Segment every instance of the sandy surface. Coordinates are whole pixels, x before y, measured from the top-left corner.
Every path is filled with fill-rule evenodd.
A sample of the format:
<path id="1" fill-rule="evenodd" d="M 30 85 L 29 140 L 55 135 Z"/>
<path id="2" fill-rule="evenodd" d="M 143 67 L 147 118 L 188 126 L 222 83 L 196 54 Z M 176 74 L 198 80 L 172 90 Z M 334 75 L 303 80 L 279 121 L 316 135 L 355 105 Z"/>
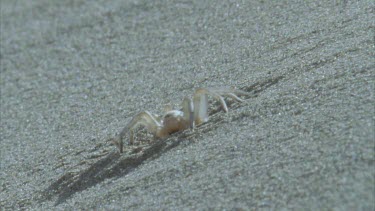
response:
<path id="1" fill-rule="evenodd" d="M 319 1 L 322 3 L 306 3 L 302 1 L 221 1 L 123 1 L 23 1 L 1 0 L 1 133 L 0 210 L 21 209 L 35 210 L 96 208 L 101 209 L 147 210 L 166 209 L 259 209 L 301 208 L 306 209 L 375 210 L 374 126 L 375 106 L 374 93 L 374 1 Z M 152 141 L 144 131 L 140 131 L 135 146 L 127 146 L 121 155 L 109 140 L 117 135 L 133 115 L 145 109 L 158 114 L 168 102 L 178 107 L 184 96 L 193 94 L 195 87 L 234 86 L 252 94 L 242 103 L 230 103 L 229 113 L 224 113 L 216 102 L 210 103 L 210 121 L 194 130 L 176 134 L 165 140 Z"/>

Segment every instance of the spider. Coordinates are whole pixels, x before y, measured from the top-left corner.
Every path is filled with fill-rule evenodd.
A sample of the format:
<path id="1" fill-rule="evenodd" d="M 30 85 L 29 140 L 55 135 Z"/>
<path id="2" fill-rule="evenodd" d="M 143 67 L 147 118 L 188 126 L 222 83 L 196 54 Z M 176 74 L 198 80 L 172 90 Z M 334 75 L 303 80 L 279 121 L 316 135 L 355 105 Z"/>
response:
<path id="1" fill-rule="evenodd" d="M 129 132 L 130 135 L 129 140 L 129 144 L 134 144 L 134 130 L 139 126 L 146 127 L 147 131 L 153 134 L 154 138 L 158 138 L 162 139 L 165 138 L 171 134 L 176 132 L 185 130 L 189 128 L 192 129 L 196 126 L 208 121 L 208 96 L 212 96 L 220 102 L 222 107 L 225 112 L 228 112 L 228 108 L 223 97 L 225 96 L 229 97 L 238 102 L 244 101 L 236 95 L 250 95 L 247 92 L 230 88 L 197 88 L 192 98 L 188 97 L 183 98 L 182 109 L 178 110 L 173 110 L 169 107 L 166 111 L 163 116 L 151 114 L 150 112 L 146 111 L 141 112 L 134 116 L 132 120 L 128 123 L 118 136 L 116 141 L 121 153 L 123 152 L 123 140 Z"/>

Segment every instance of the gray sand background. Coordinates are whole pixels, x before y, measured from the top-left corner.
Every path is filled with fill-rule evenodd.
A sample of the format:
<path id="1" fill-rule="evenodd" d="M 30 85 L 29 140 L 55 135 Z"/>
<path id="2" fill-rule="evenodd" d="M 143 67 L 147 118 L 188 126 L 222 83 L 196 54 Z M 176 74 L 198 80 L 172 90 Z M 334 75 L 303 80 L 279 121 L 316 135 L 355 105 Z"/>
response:
<path id="1" fill-rule="evenodd" d="M 90 208 L 135 210 L 180 209 L 303 209 L 374 210 L 375 173 L 374 160 L 374 69 L 374 1 L 145 1 L 52 1 L 48 0 L 30 1 L 1 0 L 1 130 L 0 210 L 22 209 L 35 210 L 86 209 Z M 217 102 L 210 102 L 210 121 L 194 130 L 175 134 L 163 141 L 150 141 L 150 136 L 141 129 L 136 146 L 127 146 L 121 156 L 109 139 L 115 137 L 134 115 L 143 110 L 161 114 L 164 104 L 171 103 L 178 107 L 184 96 L 193 94 L 195 87 L 233 86 L 251 93 L 242 104 L 229 101 L 229 113 L 224 113 Z"/>

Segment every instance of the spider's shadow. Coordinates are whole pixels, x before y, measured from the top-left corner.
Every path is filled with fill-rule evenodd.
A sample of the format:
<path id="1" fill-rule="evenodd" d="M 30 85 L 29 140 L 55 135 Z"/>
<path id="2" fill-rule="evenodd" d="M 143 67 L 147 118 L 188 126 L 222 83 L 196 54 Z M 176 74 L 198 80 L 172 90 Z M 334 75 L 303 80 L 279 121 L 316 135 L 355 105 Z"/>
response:
<path id="1" fill-rule="evenodd" d="M 50 200 L 57 195 L 55 206 L 64 202 L 77 192 L 80 192 L 89 188 L 109 178 L 120 177 L 128 174 L 134 170 L 146 160 L 149 159 L 154 159 L 177 146 L 188 137 L 184 132 L 176 134 L 172 139 L 162 140 L 155 141 L 153 144 L 142 149 L 142 153 L 137 153 L 125 157 L 125 156 L 116 151 L 111 152 L 103 158 L 93 164 L 87 169 L 77 175 L 70 173 L 65 174 L 47 188 L 42 195 L 42 201 Z"/>

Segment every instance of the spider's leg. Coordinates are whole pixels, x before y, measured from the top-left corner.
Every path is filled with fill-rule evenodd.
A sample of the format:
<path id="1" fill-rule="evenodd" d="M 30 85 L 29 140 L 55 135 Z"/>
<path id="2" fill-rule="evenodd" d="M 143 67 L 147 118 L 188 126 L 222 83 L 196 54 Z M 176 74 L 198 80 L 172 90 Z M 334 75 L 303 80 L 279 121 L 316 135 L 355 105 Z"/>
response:
<path id="1" fill-rule="evenodd" d="M 135 131 L 131 130 L 129 132 L 129 144 L 132 144 L 130 145 L 134 144 L 134 132 Z"/>
<path id="2" fill-rule="evenodd" d="M 194 127 L 194 106 L 193 102 L 190 97 L 185 97 L 182 103 L 182 110 L 184 114 L 183 118 L 187 121 L 189 122 L 189 126 L 192 130 Z"/>
<path id="3" fill-rule="evenodd" d="M 222 106 L 226 113 L 228 110 L 226 104 L 223 98 L 225 96 L 229 97 L 236 101 L 241 102 L 243 102 L 243 100 L 237 96 L 245 95 L 249 97 L 250 93 L 244 91 L 231 88 L 227 87 L 222 87 L 220 88 L 209 88 L 205 89 L 208 95 L 210 95 L 219 100 Z"/>
<path id="4" fill-rule="evenodd" d="M 228 93 L 227 96 L 239 102 L 243 102 L 243 100 L 233 93 Z"/>
<path id="5" fill-rule="evenodd" d="M 193 115 L 194 113 L 194 117 L 195 125 L 197 125 L 205 122 L 208 121 L 208 101 L 207 90 L 205 89 L 197 89 L 193 97 L 194 110 Z"/>
<path id="6" fill-rule="evenodd" d="M 213 97 L 219 101 L 222 106 L 224 111 L 228 113 L 228 108 L 223 96 L 226 96 L 231 98 L 237 101 L 242 102 L 243 100 L 236 95 L 249 95 L 249 93 L 243 91 L 230 88 L 200 88 L 196 90 L 196 91 L 193 98 L 194 106 L 194 115 L 195 123 L 198 124 L 205 122 L 208 120 L 208 103 L 207 96 L 209 95 Z"/>
<path id="7" fill-rule="evenodd" d="M 161 128 L 161 124 L 158 122 L 156 117 L 149 112 L 148 111 L 144 111 L 139 113 L 135 116 L 133 118 L 126 126 L 122 131 L 120 134 L 120 145 L 122 145 L 123 140 L 128 132 L 130 133 L 130 139 L 129 143 L 131 143 L 132 144 L 134 139 L 133 134 L 133 129 L 140 125 L 144 126 L 150 133 L 156 134 L 159 128 Z M 121 148 L 120 151 L 122 150 Z"/>
<path id="8" fill-rule="evenodd" d="M 226 95 L 228 96 L 235 100 L 237 100 L 239 102 L 243 102 L 243 99 L 242 99 L 237 96 L 248 96 L 248 97 L 252 95 L 248 92 L 247 92 L 240 90 L 234 89 L 230 89 L 230 92 Z"/>
<path id="9" fill-rule="evenodd" d="M 227 96 L 237 101 L 242 102 L 243 100 L 237 96 L 241 96 L 243 95 L 248 96 L 251 94 L 249 93 L 244 91 L 231 88 L 227 87 L 222 87 L 220 88 L 210 88 L 206 89 L 211 93 L 214 93 L 219 95 L 222 96 Z"/>

